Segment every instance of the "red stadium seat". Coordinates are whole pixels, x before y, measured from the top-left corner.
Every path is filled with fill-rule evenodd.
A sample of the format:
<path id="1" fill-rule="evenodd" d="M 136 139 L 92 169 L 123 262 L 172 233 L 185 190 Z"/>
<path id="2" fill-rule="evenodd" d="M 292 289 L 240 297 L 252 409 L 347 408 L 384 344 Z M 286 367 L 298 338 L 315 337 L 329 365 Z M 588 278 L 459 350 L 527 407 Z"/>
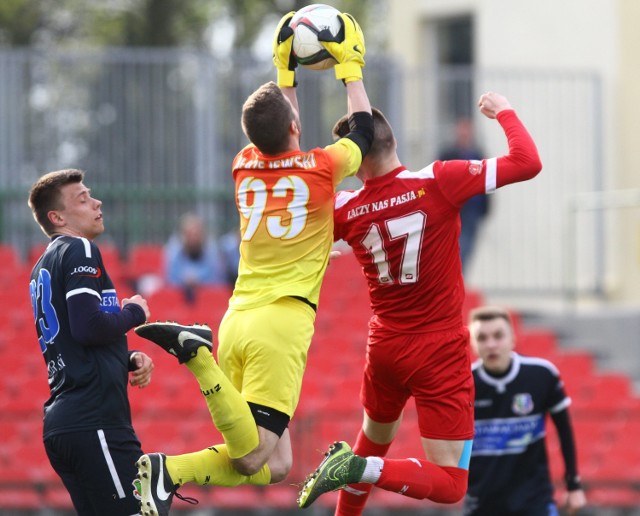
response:
<path id="1" fill-rule="evenodd" d="M 0 420 L 0 458 L 0 465 L 3 460 L 11 461 L 15 455 L 15 450 L 27 443 L 31 445 L 39 445 L 42 440 L 42 430 L 43 424 L 40 414 L 33 418 L 26 418 L 16 419 L 15 415 L 10 413 L 2 412 L 2 416 L 7 419 Z"/>
<path id="2" fill-rule="evenodd" d="M 28 275 L 18 276 L 16 271 L 13 275 L 4 285 L 1 284 L 2 280 L 0 278 L 0 304 L 4 313 L 3 318 L 12 317 L 14 324 L 19 325 L 21 321 L 15 320 L 27 317 L 32 325 L 33 319 L 32 304 L 30 294 Z"/>
<path id="3" fill-rule="evenodd" d="M 229 488 L 221 487 L 210 489 L 208 493 L 204 493 L 207 497 L 210 504 L 218 508 L 234 509 L 259 507 L 261 508 L 265 507 L 263 499 L 263 489 L 268 489 L 271 487 L 261 488 L 257 486 L 243 485 Z"/>
<path id="4" fill-rule="evenodd" d="M 586 494 L 589 506 L 611 508 L 611 507 L 624 508 L 629 508 L 633 509 L 640 506 L 640 493 L 636 488 L 629 486 L 608 486 L 604 487 L 596 487 L 588 489 Z"/>
<path id="5" fill-rule="evenodd" d="M 640 453 L 635 442 L 630 439 L 627 443 L 618 442 L 602 456 L 602 461 L 597 469 L 591 474 L 591 482 L 632 484 L 637 482 L 640 477 Z"/>
<path id="6" fill-rule="evenodd" d="M 480 291 L 467 288 L 465 294 L 465 298 L 463 302 L 462 315 L 464 324 L 467 324 L 470 312 L 472 310 L 484 304 L 484 296 Z"/>
<path id="7" fill-rule="evenodd" d="M 591 396 L 591 384 L 595 374 L 595 367 L 593 355 L 591 353 L 572 349 L 557 354 L 550 359 L 558 369 L 565 385 L 565 389 L 567 393 L 574 401 L 579 406 L 583 401 Z"/>
<path id="8" fill-rule="evenodd" d="M 609 418 L 626 413 L 633 404 L 634 400 L 632 396 L 631 381 L 626 375 L 622 374 L 609 373 L 597 375 L 592 377 L 585 387 L 585 393 L 586 399 L 583 400 L 585 408 L 593 412 Z"/>
<path id="9" fill-rule="evenodd" d="M 44 485 L 51 482 L 59 481 L 59 478 L 51 466 L 45 452 L 41 434 L 33 436 L 33 441 L 19 443 L 14 445 L 9 461 L 0 468 L 0 485 L 10 482 L 19 483 Z"/>
<path id="10" fill-rule="evenodd" d="M 14 270 L 21 267 L 22 263 L 18 252 L 16 248 L 10 244 L 6 244 L 0 243 L 0 263 L 2 263 L 4 269 Z"/>
<path id="11" fill-rule="evenodd" d="M 145 452 L 153 452 L 160 451 L 167 454 L 176 454 L 194 451 L 191 446 L 187 447 L 186 441 L 182 433 L 182 427 L 176 424 L 176 417 L 161 420 L 156 418 L 138 420 L 134 422 L 135 431 Z"/>
<path id="12" fill-rule="evenodd" d="M 330 492 L 324 494 L 320 497 L 314 502 L 314 507 L 324 508 L 325 511 L 329 511 L 333 512 L 337 504 L 338 492 Z M 321 512 L 318 514 L 329 514 L 329 512 Z"/>
<path id="13" fill-rule="evenodd" d="M 590 420 L 582 420 L 579 418 L 573 420 L 576 445 L 578 466 L 583 480 L 588 483 L 597 475 L 597 471 L 603 461 L 604 456 L 609 452 L 614 445 L 613 432 L 613 426 L 606 420 L 601 420 L 597 418 Z M 556 452 L 558 460 L 562 456 L 558 442 Z M 563 471 L 559 471 L 559 478 L 563 476 Z"/>
<path id="14" fill-rule="evenodd" d="M 153 373 L 158 380 L 152 381 L 150 385 L 143 389 L 129 388 L 129 396 L 133 414 L 140 419 L 147 417 L 158 418 L 179 418 L 192 415 L 201 411 L 206 411 L 206 403 L 203 396 L 200 392 L 197 381 L 185 367 L 179 368 L 176 359 L 158 348 L 158 351 L 146 350 L 154 361 L 155 367 Z"/>
<path id="15" fill-rule="evenodd" d="M 231 287 L 224 285 L 200 287 L 196 294 L 196 303 L 189 308 L 192 314 L 190 320 L 196 322 L 208 324 L 212 329 L 217 330 L 228 306 L 229 299 L 232 293 Z"/>
<path id="16" fill-rule="evenodd" d="M 146 274 L 154 274 L 162 277 L 164 274 L 163 270 L 164 264 L 163 246 L 155 244 L 137 244 L 131 247 L 126 265 L 128 278 L 135 280 Z"/>
<path id="17" fill-rule="evenodd" d="M 398 493 L 377 488 L 374 487 L 371 493 L 370 498 L 367 503 L 368 506 L 385 507 L 390 511 L 393 509 L 415 509 L 421 514 L 428 514 L 430 509 L 437 507 L 444 507 L 444 506 L 428 500 L 418 500 L 410 497 L 404 496 Z M 445 506 L 449 509 L 459 508 L 461 503 Z"/>
<path id="18" fill-rule="evenodd" d="M 21 354 L 14 351 L 19 347 L 25 345 L 25 331 L 21 335 L 14 332 L 12 328 L 5 330 L 8 338 L 6 345 L 0 346 L 0 358 L 4 371 L 11 371 L 10 382 L 7 383 L 7 387 L 11 390 L 21 389 L 24 382 L 36 382 L 36 384 L 31 384 L 39 393 L 47 392 L 46 365 L 42 357 L 38 341 L 36 337 L 35 330 L 31 328 L 33 323 L 30 319 L 26 337 L 30 352 Z M 7 380 L 6 374 L 0 381 Z"/>
<path id="19" fill-rule="evenodd" d="M 0 269 L 0 286 L 3 291 L 18 285 L 22 290 L 26 292 L 29 277 L 30 267 L 23 263 L 17 249 L 13 246 L 8 244 L 0 244 L 0 263 L 2 266 Z"/>
<path id="20" fill-rule="evenodd" d="M 299 490 L 297 486 L 281 484 L 279 485 L 274 485 L 266 486 L 262 494 L 262 502 L 261 507 L 265 506 L 271 508 L 287 510 L 295 506 Z"/>
<path id="21" fill-rule="evenodd" d="M 152 320 L 172 320 L 186 323 L 187 324 L 191 321 L 190 312 L 190 307 L 186 302 L 183 290 L 176 287 L 171 287 L 165 286 L 147 296 L 149 307 L 152 314 Z"/>
<path id="22" fill-rule="evenodd" d="M 552 331 L 544 329 L 527 329 L 521 331 L 516 343 L 518 351 L 525 355 L 534 356 L 553 360 L 557 352 L 557 339 L 555 335 Z"/>
<path id="23" fill-rule="evenodd" d="M 516 341 L 517 343 L 523 330 L 523 326 L 522 315 L 516 310 L 509 310 L 509 315 L 511 319 L 512 326 L 514 333 L 516 336 Z"/>
<path id="24" fill-rule="evenodd" d="M 69 493 L 61 482 L 57 485 L 48 486 L 44 493 L 44 503 L 47 507 L 52 509 L 67 510 L 67 511 L 73 509 L 73 505 Z"/>
<path id="25" fill-rule="evenodd" d="M 27 261 L 26 265 L 30 270 L 44 252 L 49 242 L 39 242 L 41 243 L 34 244 L 30 247 L 27 256 Z"/>
<path id="26" fill-rule="evenodd" d="M 126 279 L 125 263 L 122 259 L 119 249 L 114 244 L 98 242 L 100 252 L 106 269 L 117 290 L 121 287 Z"/>
<path id="27" fill-rule="evenodd" d="M 553 362 L 560 371 L 562 378 L 574 377 L 582 378 L 595 375 L 595 371 L 594 356 L 589 352 L 572 349 L 558 353 L 552 358 Z"/>
<path id="28" fill-rule="evenodd" d="M 4 414 L 11 414 L 15 417 L 23 418 L 30 416 L 42 416 L 43 406 L 44 402 L 50 395 L 45 375 L 46 371 L 43 364 L 42 369 L 39 374 L 32 377 L 25 377 L 11 387 L 9 391 L 5 391 L 0 402 L 0 411 Z"/>
<path id="29" fill-rule="evenodd" d="M 0 485 L 0 508 L 7 510 L 36 510 L 44 507 L 44 504 L 36 490 L 28 487 L 14 487 L 16 486 L 5 487 Z"/>
<path id="30" fill-rule="evenodd" d="M 613 428 L 612 435 L 614 440 L 620 440 L 624 441 L 631 440 L 635 438 L 640 435 L 640 419 L 634 418 L 627 418 L 617 423 Z"/>

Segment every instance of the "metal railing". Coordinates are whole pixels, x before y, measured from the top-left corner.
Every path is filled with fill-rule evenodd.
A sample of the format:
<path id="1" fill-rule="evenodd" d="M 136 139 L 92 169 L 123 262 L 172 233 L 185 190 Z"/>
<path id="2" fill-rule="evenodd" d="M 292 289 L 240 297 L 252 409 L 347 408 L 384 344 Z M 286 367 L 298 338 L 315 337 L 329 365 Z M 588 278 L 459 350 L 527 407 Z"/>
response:
<path id="1" fill-rule="evenodd" d="M 243 54 L 228 62 L 200 52 L 169 49 L 104 49 L 72 52 L 0 51 L 0 196 L 0 240 L 16 245 L 25 253 L 30 246 L 44 241 L 26 206 L 27 189 L 41 173 L 69 166 L 87 170 L 87 184 L 104 202 L 107 237 L 125 250 L 139 241 L 164 242 L 174 228 L 181 212 L 200 211 L 213 233 L 222 234 L 237 225 L 230 168 L 233 155 L 247 143 L 240 126 L 241 106 L 248 95 L 260 84 L 274 77 L 272 65 Z M 603 147 L 601 131 L 601 80 L 591 73 L 513 70 L 483 70 L 466 67 L 403 70 L 380 56 L 368 58 L 365 80 L 372 103 L 383 110 L 396 130 L 401 160 L 414 171 L 435 160 L 442 145 L 450 139 L 455 113 L 466 112 L 458 104 L 473 104 L 482 91 L 493 90 L 506 94 L 538 144 L 545 169 L 534 181 L 508 187 L 495 193 L 492 212 L 483 229 L 467 277 L 468 284 L 486 292 L 562 296 L 571 282 L 567 275 L 567 198 L 603 189 Z M 347 110 L 343 86 L 331 74 L 300 70 L 298 91 L 303 125 L 303 147 L 329 144 L 332 124 Z M 475 123 L 479 141 L 489 158 L 506 153 L 505 137 L 496 123 L 476 114 Z M 604 261 L 601 243 L 608 229 L 598 211 L 593 218 L 581 258 L 597 264 Z M 600 266 L 585 269 L 587 277 L 573 285 L 580 291 L 598 294 L 605 273 Z M 341 187 L 359 187 L 358 180 L 347 180 Z"/>
<path id="2" fill-rule="evenodd" d="M 640 265 L 640 234 L 638 230 L 640 218 L 640 189 L 621 190 L 578 193 L 571 195 L 566 205 L 567 214 L 566 219 L 565 250 L 566 260 L 564 266 L 566 283 L 564 289 L 568 300 L 575 301 L 582 292 L 589 291 L 603 298 L 607 296 L 607 280 L 618 284 L 629 280 L 620 271 L 626 269 L 619 266 L 619 261 L 628 258 Z M 614 252 L 615 246 L 623 246 L 622 252 Z M 632 236 L 627 238 L 624 234 Z"/>

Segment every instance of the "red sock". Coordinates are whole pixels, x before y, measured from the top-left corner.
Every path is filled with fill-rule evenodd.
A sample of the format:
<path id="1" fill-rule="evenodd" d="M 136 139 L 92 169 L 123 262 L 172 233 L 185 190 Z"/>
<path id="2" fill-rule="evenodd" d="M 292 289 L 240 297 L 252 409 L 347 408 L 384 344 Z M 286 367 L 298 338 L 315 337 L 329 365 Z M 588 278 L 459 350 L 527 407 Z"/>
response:
<path id="1" fill-rule="evenodd" d="M 468 471 L 464 469 L 453 467 L 441 467 L 424 460 L 414 459 L 385 459 L 380 479 L 375 485 L 380 488 L 398 493 L 416 499 L 423 499 L 427 498 L 438 503 L 454 503 L 462 499 L 467 489 Z"/>
<path id="2" fill-rule="evenodd" d="M 357 516 L 361 515 L 373 485 L 369 483 L 350 484 L 347 489 L 353 490 L 363 494 L 355 494 L 344 489 L 339 491 L 338 502 L 336 507 L 335 516 Z M 373 442 L 367 438 L 361 428 L 353 449 L 354 453 L 360 456 L 365 457 L 373 456 L 378 457 L 384 457 L 392 443 L 381 445 Z"/>

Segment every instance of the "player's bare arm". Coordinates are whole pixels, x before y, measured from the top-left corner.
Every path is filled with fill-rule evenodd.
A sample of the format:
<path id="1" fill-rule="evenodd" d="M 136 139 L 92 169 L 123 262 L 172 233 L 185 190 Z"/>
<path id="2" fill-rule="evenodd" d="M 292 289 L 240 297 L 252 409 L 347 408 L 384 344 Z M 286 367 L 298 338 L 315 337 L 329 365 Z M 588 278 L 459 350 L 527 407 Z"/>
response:
<path id="1" fill-rule="evenodd" d="M 362 112 L 371 113 L 371 106 L 364 85 L 363 81 L 354 81 L 346 84 L 348 100 L 348 112 L 350 115 L 357 112 Z"/>

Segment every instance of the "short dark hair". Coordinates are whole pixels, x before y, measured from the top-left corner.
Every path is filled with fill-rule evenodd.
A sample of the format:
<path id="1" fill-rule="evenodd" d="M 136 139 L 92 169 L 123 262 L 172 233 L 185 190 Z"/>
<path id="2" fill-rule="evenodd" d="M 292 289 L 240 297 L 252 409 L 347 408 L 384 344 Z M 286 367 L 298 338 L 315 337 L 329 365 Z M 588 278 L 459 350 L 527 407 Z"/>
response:
<path id="1" fill-rule="evenodd" d="M 47 173 L 38 179 L 32 186 L 29 193 L 28 204 L 32 211 L 34 218 L 38 223 L 46 235 L 51 236 L 56 229 L 48 218 L 48 213 L 53 210 L 60 210 L 64 209 L 61 194 L 61 188 L 69 184 L 82 182 L 84 178 L 84 172 L 77 169 L 65 169 Z"/>
<path id="2" fill-rule="evenodd" d="M 286 151 L 288 147 L 288 135 L 290 124 L 295 119 L 292 107 L 278 86 L 272 81 L 262 85 L 246 99 L 242 109 L 242 127 L 245 134 L 248 138 L 263 154 L 272 155 Z"/>
<path id="3" fill-rule="evenodd" d="M 496 319 L 504 319 L 509 325 L 511 328 L 513 325 L 512 320 L 509 312 L 503 308 L 495 306 L 483 306 L 471 310 L 469 316 L 469 322 L 471 323 L 477 321 L 490 321 Z"/>
<path id="4" fill-rule="evenodd" d="M 372 159 L 376 159 L 387 154 L 396 149 L 396 142 L 392 127 L 382 112 L 379 108 L 372 107 L 372 114 L 374 121 L 374 137 L 370 148 L 366 156 Z M 347 135 L 350 131 L 348 115 L 343 115 L 335 124 L 332 131 L 333 139 L 338 139 Z"/>

